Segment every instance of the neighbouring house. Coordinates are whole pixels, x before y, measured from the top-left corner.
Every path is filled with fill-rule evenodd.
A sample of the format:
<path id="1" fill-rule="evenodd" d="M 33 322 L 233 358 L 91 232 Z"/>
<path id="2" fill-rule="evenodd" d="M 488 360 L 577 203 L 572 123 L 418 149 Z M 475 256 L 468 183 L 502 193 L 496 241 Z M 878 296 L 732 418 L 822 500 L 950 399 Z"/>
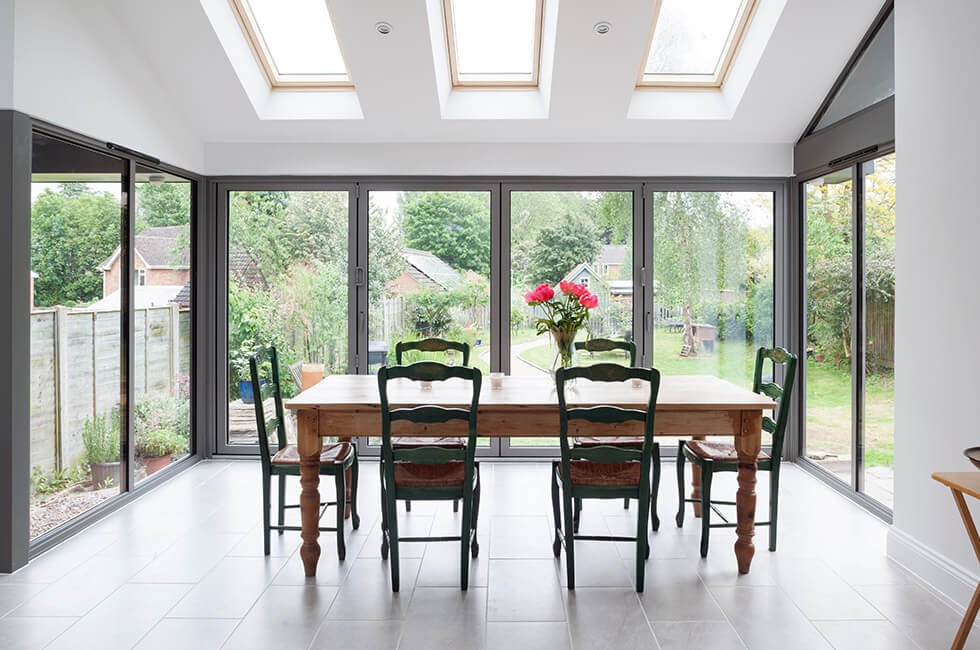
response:
<path id="1" fill-rule="evenodd" d="M 588 263 L 581 263 L 577 265 L 562 278 L 562 281 L 575 283 L 584 285 L 591 292 L 599 296 L 607 293 L 604 289 L 608 288 L 607 284 L 600 274 Z"/>
<path id="2" fill-rule="evenodd" d="M 614 281 L 619 280 L 623 266 L 626 260 L 627 252 L 627 245 L 602 245 L 596 259 L 595 270 L 606 280 Z"/>
<path id="3" fill-rule="evenodd" d="M 458 288 L 462 284 L 463 279 L 458 272 L 437 256 L 431 253 L 415 249 L 406 248 L 402 251 L 406 262 L 406 267 L 402 274 L 389 283 L 389 287 L 395 295 L 405 295 L 417 292 L 423 289 L 442 290 L 450 290 Z"/>
<path id="4" fill-rule="evenodd" d="M 178 301 L 181 307 L 190 307 L 190 282 L 191 276 L 189 242 L 189 230 L 187 226 L 161 226 L 146 228 L 135 236 L 134 258 L 135 307 L 140 308 L 166 305 Z M 119 295 L 121 264 L 119 247 L 97 268 L 103 272 L 103 298 L 90 306 L 89 309 L 118 309 L 120 305 Z"/>

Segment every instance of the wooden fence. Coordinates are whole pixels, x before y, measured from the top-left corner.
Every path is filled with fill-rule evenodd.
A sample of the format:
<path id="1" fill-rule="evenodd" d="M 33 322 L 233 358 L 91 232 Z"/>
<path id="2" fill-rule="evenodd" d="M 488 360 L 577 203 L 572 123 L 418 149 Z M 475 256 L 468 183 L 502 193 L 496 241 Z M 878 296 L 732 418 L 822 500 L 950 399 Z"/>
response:
<path id="1" fill-rule="evenodd" d="M 376 338 L 376 332 L 382 336 L 377 340 L 394 341 L 397 336 L 412 329 L 411 315 L 404 297 L 400 296 L 394 296 L 384 300 L 381 305 L 381 331 L 372 330 L 372 339 Z M 454 308 L 450 311 L 454 326 L 465 327 L 474 327 L 478 329 L 489 329 L 490 323 L 490 313 L 489 306 L 479 305 L 473 308 Z"/>
<path id="2" fill-rule="evenodd" d="M 120 311 L 73 311 L 64 307 L 34 311 L 31 316 L 31 363 L 30 378 L 31 400 L 31 466 L 49 472 L 62 469 L 80 461 L 84 452 L 81 435 L 85 423 L 94 415 L 108 412 L 118 404 L 120 393 Z M 135 337 L 134 396 L 175 394 L 177 378 L 190 372 L 191 310 L 170 306 L 135 310 Z"/>
<path id="3" fill-rule="evenodd" d="M 895 311 L 893 302 L 881 302 L 868 300 L 866 306 L 866 320 L 865 324 L 867 344 L 866 351 L 868 361 L 882 367 L 894 368 L 895 336 Z"/>

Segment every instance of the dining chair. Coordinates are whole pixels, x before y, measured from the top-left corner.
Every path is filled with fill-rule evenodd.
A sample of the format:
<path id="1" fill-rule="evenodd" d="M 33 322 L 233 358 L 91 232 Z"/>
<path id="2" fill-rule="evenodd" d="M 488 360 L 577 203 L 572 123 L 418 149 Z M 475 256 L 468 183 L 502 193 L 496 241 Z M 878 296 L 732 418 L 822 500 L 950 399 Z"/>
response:
<path id="1" fill-rule="evenodd" d="M 598 352 L 618 350 L 625 350 L 628 354 L 630 367 L 636 367 L 636 346 L 633 341 L 598 338 L 594 338 L 586 341 L 579 341 L 575 343 L 576 350 L 582 350 L 590 352 Z M 641 448 L 643 444 L 643 438 L 639 436 L 622 436 L 613 438 L 581 437 L 576 438 L 574 444 L 583 447 L 602 445 L 630 448 Z M 653 497 L 651 501 L 651 524 L 654 531 L 659 530 L 660 522 L 656 509 L 659 488 L 661 468 L 659 461 L 653 465 Z M 577 532 L 579 526 L 582 504 L 581 500 L 575 500 L 574 524 Z M 629 498 L 624 498 L 624 510 L 629 508 Z M 659 444 L 655 442 L 655 449 L 659 452 Z"/>
<path id="2" fill-rule="evenodd" d="M 469 366 L 470 350 L 469 343 L 448 340 L 434 337 L 415 341 L 401 341 L 396 344 L 396 365 L 403 365 L 403 354 L 411 351 L 428 352 L 438 352 L 459 351 L 462 355 L 462 366 Z M 464 440 L 459 437 L 446 437 L 438 439 L 412 438 L 395 439 L 394 446 L 401 448 L 427 446 L 434 446 L 446 448 L 460 449 L 464 448 Z M 411 511 L 411 500 L 405 500 L 405 511 Z M 453 500 L 453 511 L 458 512 L 459 500 Z"/>
<path id="3" fill-rule="evenodd" d="M 659 462 L 659 452 L 653 440 L 654 417 L 660 382 L 659 370 L 604 363 L 585 367 L 559 368 L 556 373 L 556 384 L 559 407 L 560 459 L 552 462 L 552 502 L 555 525 L 554 556 L 559 557 L 563 546 L 565 550 L 568 589 L 575 589 L 574 541 L 636 541 L 636 592 L 642 592 L 644 588 L 645 560 L 649 557 L 647 519 L 650 511 L 651 489 L 651 465 Z M 636 537 L 584 535 L 577 534 L 574 526 L 572 508 L 574 499 L 615 499 L 632 498 L 639 501 Z M 623 382 L 639 379 L 649 383 L 649 396 L 646 410 L 628 409 L 615 406 L 601 406 L 569 408 L 566 403 L 565 386 L 567 381 L 578 378 L 596 382 Z M 593 424 L 614 426 L 628 422 L 643 422 L 643 445 L 639 448 L 604 445 L 571 447 L 569 443 L 569 425 L 570 421 L 585 421 Z"/>
<path id="4" fill-rule="evenodd" d="M 700 544 L 701 557 L 707 557 L 709 542 L 709 532 L 711 528 L 735 528 L 737 523 L 730 522 L 718 509 L 718 505 L 736 506 L 734 501 L 711 500 L 713 474 L 721 472 L 736 472 L 738 468 L 737 451 L 732 443 L 695 440 L 685 441 L 678 442 L 677 473 L 679 504 L 676 520 L 678 528 L 683 526 L 686 502 L 700 504 L 702 526 Z M 775 420 L 766 415 L 762 419 L 762 429 L 772 434 L 771 455 L 760 450 L 757 461 L 759 471 L 769 471 L 770 485 L 769 521 L 755 522 L 755 526 L 769 526 L 769 551 L 776 551 L 777 531 L 779 475 L 781 458 L 796 372 L 797 357 L 783 348 L 770 348 L 760 347 L 757 352 L 754 371 L 753 392 L 767 396 L 778 403 Z M 700 499 L 685 498 L 685 458 L 701 469 Z M 777 364 L 784 366 L 784 385 L 780 386 L 772 381 L 763 381 L 763 368 L 766 360 L 771 360 L 774 378 Z M 712 510 L 722 519 L 723 523 L 710 524 Z"/>
<path id="5" fill-rule="evenodd" d="M 460 541 L 461 557 L 460 572 L 461 590 L 468 588 L 469 556 L 478 557 L 479 548 L 476 535 L 480 500 L 480 482 L 479 463 L 475 462 L 477 415 L 482 375 L 479 369 L 462 366 L 449 366 L 435 361 L 423 361 L 405 366 L 381 367 L 378 372 L 382 427 L 381 471 L 382 531 L 381 555 L 384 560 L 390 557 L 392 590 L 397 593 L 400 587 L 399 556 L 399 542 L 423 542 Z M 400 500 L 463 501 L 461 531 L 459 537 L 399 537 L 396 502 Z M 472 392 L 469 408 L 448 408 L 432 405 L 392 409 L 388 397 L 388 381 L 404 378 L 414 382 L 442 382 L 456 377 L 470 383 Z M 461 449 L 435 446 L 397 447 L 393 444 L 392 423 L 403 421 L 437 427 L 458 420 L 467 421 L 466 444 Z"/>
<path id="6" fill-rule="evenodd" d="M 260 347 L 249 359 L 251 384 L 253 392 L 263 486 L 263 510 L 264 554 L 270 555 L 270 531 L 276 529 L 281 535 L 285 531 L 301 531 L 301 526 L 285 526 L 285 510 L 299 508 L 299 504 L 286 505 L 285 500 L 286 476 L 300 476 L 300 455 L 296 446 L 287 442 L 281 393 L 278 355 L 274 346 Z M 358 465 L 356 446 L 349 442 L 325 443 L 320 456 L 320 476 L 334 476 L 337 497 L 335 501 L 320 503 L 320 518 L 329 506 L 336 506 L 336 527 L 320 527 L 319 531 L 336 532 L 338 558 L 345 560 L 344 524 L 346 505 L 346 473 L 350 468 L 351 480 L 351 519 L 353 529 L 358 529 L 360 521 L 357 509 Z M 271 479 L 278 476 L 278 525 L 271 525 Z M 274 417 L 266 419 L 264 401 L 272 397 L 275 413 Z M 273 456 L 268 437 L 274 434 L 276 438 L 277 450 Z M 261 371 L 269 366 L 268 379 L 261 378 Z"/>

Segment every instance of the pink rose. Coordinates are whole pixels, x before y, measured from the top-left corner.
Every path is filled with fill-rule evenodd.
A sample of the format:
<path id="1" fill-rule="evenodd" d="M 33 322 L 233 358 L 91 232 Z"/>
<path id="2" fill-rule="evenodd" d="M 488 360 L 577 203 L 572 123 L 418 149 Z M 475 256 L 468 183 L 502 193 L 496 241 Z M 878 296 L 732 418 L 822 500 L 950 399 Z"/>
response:
<path id="1" fill-rule="evenodd" d="M 524 298 L 527 304 L 530 305 L 537 303 L 539 300 L 538 296 L 536 295 L 536 291 L 530 291 L 525 294 Z"/>
<path id="2" fill-rule="evenodd" d="M 535 293 L 538 295 L 541 302 L 545 302 L 552 299 L 554 296 L 554 291 L 548 283 L 543 283 L 535 289 Z"/>
<path id="3" fill-rule="evenodd" d="M 597 307 L 598 303 L 598 297 L 589 293 L 585 293 L 587 294 L 581 296 L 579 301 L 582 306 L 587 309 L 591 309 Z"/>
<path id="4" fill-rule="evenodd" d="M 574 283 L 566 281 L 561 281 L 559 286 L 562 292 L 567 295 L 571 295 L 574 294 L 576 285 Z"/>

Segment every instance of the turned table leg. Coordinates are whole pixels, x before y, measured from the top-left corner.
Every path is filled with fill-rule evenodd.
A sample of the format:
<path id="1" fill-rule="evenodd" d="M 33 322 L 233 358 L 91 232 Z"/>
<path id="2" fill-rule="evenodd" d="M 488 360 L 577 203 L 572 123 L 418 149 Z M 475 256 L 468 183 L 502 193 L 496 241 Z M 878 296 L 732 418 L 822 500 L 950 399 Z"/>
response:
<path id="1" fill-rule="evenodd" d="M 322 449 L 322 440 L 318 432 L 318 416 L 316 410 L 301 410 L 298 417 L 298 449 L 301 457 L 300 470 L 301 494 L 300 498 L 301 520 L 301 535 L 303 542 L 299 552 L 303 562 L 306 577 L 315 577 L 321 550 L 317 540 L 319 536 L 319 512 L 320 496 L 318 488 L 319 483 L 320 456 Z"/>
<path id="2" fill-rule="evenodd" d="M 952 645 L 952 650 L 959 650 L 963 648 L 980 608 L 980 586 L 979 584 L 967 608 Z M 980 561 L 980 539 L 971 514 L 965 502 L 962 492 L 951 487 L 952 494 L 976 555 Z"/>
<path id="3" fill-rule="evenodd" d="M 737 520 L 736 530 L 737 538 L 734 547 L 739 573 L 744 574 L 749 572 L 755 548 L 753 542 L 755 521 L 756 499 L 755 487 L 757 478 L 758 456 L 761 446 L 761 433 L 762 415 L 761 411 L 743 411 L 741 419 L 741 434 L 736 437 L 735 444 L 738 456 L 736 504 Z"/>
<path id="4" fill-rule="evenodd" d="M 701 517 L 701 506 L 700 502 L 701 496 L 701 468 L 695 463 L 691 463 L 692 475 L 691 484 L 692 490 L 690 498 L 694 500 L 693 507 L 693 513 L 696 518 Z M 706 438 L 702 435 L 691 436 L 691 440 L 702 441 Z"/>

